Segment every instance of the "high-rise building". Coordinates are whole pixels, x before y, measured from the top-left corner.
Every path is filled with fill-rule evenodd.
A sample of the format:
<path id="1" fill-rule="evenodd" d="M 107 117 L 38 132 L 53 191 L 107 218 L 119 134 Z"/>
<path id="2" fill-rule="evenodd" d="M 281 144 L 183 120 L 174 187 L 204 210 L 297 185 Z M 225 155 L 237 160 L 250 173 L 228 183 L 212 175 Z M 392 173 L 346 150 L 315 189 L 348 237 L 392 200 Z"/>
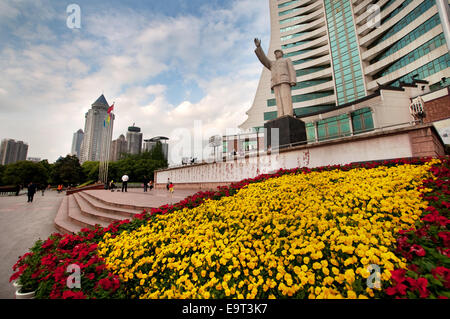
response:
<path id="1" fill-rule="evenodd" d="M 79 159 L 80 157 L 81 143 L 82 143 L 84 135 L 84 133 L 82 129 L 79 129 L 78 131 L 73 134 L 73 136 L 71 152 L 72 155 L 76 155 Z"/>
<path id="2" fill-rule="evenodd" d="M 297 84 L 291 88 L 295 116 L 303 117 L 348 105 L 375 93 L 381 86 L 399 87 L 421 81 L 426 81 L 431 91 L 436 90 L 449 83 L 450 77 L 450 33 L 448 0 L 380 0 L 376 1 L 358 0 L 269 0 L 271 27 L 270 45 L 262 43 L 263 49 L 268 51 L 268 57 L 274 61 L 274 50 L 282 49 L 285 57 L 289 57 L 293 62 L 297 77 Z M 244 130 L 263 126 L 265 121 L 273 119 L 277 117 L 275 97 L 270 87 L 271 72 L 264 67 L 252 106 L 247 112 L 248 117 L 239 127 Z"/>
<path id="3" fill-rule="evenodd" d="M 145 152 L 149 152 L 155 147 L 158 142 L 160 142 L 162 146 L 162 149 L 165 159 L 168 160 L 168 142 L 167 144 L 168 137 L 158 136 L 150 139 L 145 139 L 143 145 L 143 151 Z"/>
<path id="4" fill-rule="evenodd" d="M 18 161 L 22 161 L 26 160 L 27 156 L 28 148 L 28 144 L 26 144 L 22 141 L 16 141 L 12 139 L 3 139 L 1 143 L 0 150 L 0 163 L 3 165 L 10 164 L 14 163 Z"/>
<path id="5" fill-rule="evenodd" d="M 143 135 L 140 128 L 135 126 L 134 127 L 134 123 L 133 126 L 128 127 L 127 136 L 126 135 L 127 145 L 127 153 L 132 154 L 140 154 L 142 149 L 142 145 Z"/>
<path id="6" fill-rule="evenodd" d="M 100 161 L 102 153 L 110 151 L 110 143 L 112 139 L 112 132 L 115 115 L 111 113 L 111 118 L 108 124 L 107 119 L 107 112 L 109 105 L 103 94 L 92 104 L 92 108 L 85 114 L 85 125 L 83 141 L 82 141 L 80 149 L 80 162 L 82 163 L 86 161 Z"/>
<path id="7" fill-rule="evenodd" d="M 120 159 L 121 159 L 122 154 L 127 153 L 127 146 L 128 148 L 127 142 L 124 135 L 122 134 L 121 134 L 118 139 L 112 141 L 111 147 L 111 151 L 110 160 L 112 161 L 116 161 Z"/>

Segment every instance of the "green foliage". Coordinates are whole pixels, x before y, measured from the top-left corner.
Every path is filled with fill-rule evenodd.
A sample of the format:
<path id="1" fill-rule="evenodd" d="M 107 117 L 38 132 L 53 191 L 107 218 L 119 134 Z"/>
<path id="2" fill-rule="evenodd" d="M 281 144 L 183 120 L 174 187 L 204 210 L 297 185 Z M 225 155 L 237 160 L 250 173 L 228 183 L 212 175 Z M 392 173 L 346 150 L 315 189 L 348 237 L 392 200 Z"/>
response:
<path id="1" fill-rule="evenodd" d="M 64 158 L 58 159 L 53 166 L 51 177 L 54 184 L 76 185 L 83 181 L 83 172 L 78 159 L 76 156 L 69 155 Z"/>
<path id="2" fill-rule="evenodd" d="M 5 168 L 5 165 L 1 165 L 0 163 L 0 186 L 5 184 L 3 183 L 2 179 L 3 181 L 3 176 Z"/>
<path id="3" fill-rule="evenodd" d="M 91 181 L 89 180 L 97 181 L 99 176 L 99 162 L 97 161 L 86 161 L 88 162 L 84 162 L 82 166 L 81 166 L 83 174 L 84 180 L 85 181 Z"/>
<path id="4" fill-rule="evenodd" d="M 26 185 L 31 182 L 43 185 L 47 185 L 49 178 L 49 173 L 45 167 L 42 163 L 36 163 L 29 161 L 20 161 L 15 163 L 6 165 L 1 169 L 3 171 L 1 175 L 3 185 Z"/>
<path id="5" fill-rule="evenodd" d="M 154 176 L 154 171 L 158 169 L 165 168 L 168 166 L 166 158 L 165 160 L 161 142 L 158 142 L 156 146 L 149 152 L 144 152 L 140 154 L 124 154 L 122 159 L 118 161 L 109 163 L 108 172 L 109 180 L 113 180 L 120 183 L 122 175 L 126 174 L 130 177 L 130 182 L 142 182 L 144 175 L 153 180 Z M 97 175 L 98 173 L 98 166 L 97 168 Z"/>

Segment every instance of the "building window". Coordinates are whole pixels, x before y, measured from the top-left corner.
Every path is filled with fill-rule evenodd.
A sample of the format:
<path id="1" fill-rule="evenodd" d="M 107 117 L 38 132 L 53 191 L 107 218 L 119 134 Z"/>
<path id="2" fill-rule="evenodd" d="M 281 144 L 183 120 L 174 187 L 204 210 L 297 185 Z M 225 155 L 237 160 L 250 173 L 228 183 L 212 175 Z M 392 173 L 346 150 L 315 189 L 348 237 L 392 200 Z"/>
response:
<path id="1" fill-rule="evenodd" d="M 307 142 L 315 142 L 316 138 L 315 133 L 315 123 L 306 123 L 306 128 L 307 138 Z"/>
<path id="2" fill-rule="evenodd" d="M 277 111 L 273 111 L 271 112 L 264 112 L 264 121 L 266 121 L 274 119 L 277 117 Z"/>
<path id="3" fill-rule="evenodd" d="M 292 102 L 295 103 L 299 102 L 303 102 L 320 98 L 326 97 L 331 95 L 335 95 L 333 90 L 329 90 L 329 91 L 318 92 L 314 93 L 309 93 L 297 95 L 292 96 Z M 271 99 L 267 100 L 267 106 L 269 107 L 276 106 L 276 99 Z"/>
<path id="4" fill-rule="evenodd" d="M 414 50 L 395 62 L 389 65 L 388 67 L 374 75 L 373 78 L 376 79 L 387 75 L 411 63 L 412 63 L 433 50 L 442 46 L 446 44 L 444 34 L 440 33 L 439 35 L 428 41 Z"/>
<path id="5" fill-rule="evenodd" d="M 352 121 L 353 131 L 355 134 L 373 130 L 374 128 L 372 113 L 371 109 L 368 107 L 364 108 L 363 108 L 351 113 L 351 117 Z"/>
<path id="6" fill-rule="evenodd" d="M 408 83 L 412 83 L 415 77 L 423 80 L 427 77 L 436 73 L 442 70 L 444 70 L 450 67 L 450 54 L 446 52 L 446 54 L 434 60 L 403 76 L 399 78 L 390 85 L 395 86 L 399 86 L 401 82 Z"/>
<path id="7" fill-rule="evenodd" d="M 318 139 L 319 141 L 338 137 L 349 136 L 351 133 L 349 123 L 349 119 L 347 114 L 341 114 L 341 115 L 333 117 L 318 121 L 317 123 Z"/>

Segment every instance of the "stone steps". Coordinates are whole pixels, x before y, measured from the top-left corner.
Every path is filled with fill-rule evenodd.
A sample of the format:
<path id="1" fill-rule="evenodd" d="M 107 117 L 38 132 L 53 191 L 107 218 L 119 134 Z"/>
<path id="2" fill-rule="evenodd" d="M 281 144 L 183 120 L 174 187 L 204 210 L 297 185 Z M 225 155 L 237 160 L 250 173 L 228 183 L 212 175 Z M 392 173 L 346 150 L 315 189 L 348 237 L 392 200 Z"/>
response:
<path id="1" fill-rule="evenodd" d="M 78 232 L 83 228 L 88 228 L 93 229 L 97 224 L 105 228 L 113 222 L 132 218 L 136 213 L 140 213 L 142 211 L 132 211 L 125 209 L 122 210 L 113 206 L 109 212 L 107 205 L 96 202 L 95 199 L 87 197 L 81 193 L 76 193 L 64 197 L 54 221 L 55 222 L 55 226 L 59 232 L 64 233 L 74 234 Z"/>
<path id="2" fill-rule="evenodd" d="M 181 192 L 175 196 L 169 196 L 168 192 L 155 192 L 151 193 L 131 192 L 126 193 L 118 192 L 112 192 L 105 190 L 86 190 L 70 194 L 64 197 L 54 221 L 57 229 L 62 233 L 70 233 L 74 234 L 78 232 L 83 228 L 94 228 L 97 224 L 103 227 L 107 227 L 113 222 L 128 219 L 133 219 L 136 214 L 141 214 L 144 210 L 149 210 L 154 207 L 159 207 L 165 204 L 177 202 L 194 193 L 195 190 L 185 192 Z"/>
<path id="3" fill-rule="evenodd" d="M 98 199 L 92 196 L 90 196 L 82 192 L 73 195 L 77 201 L 79 205 L 81 210 L 85 213 L 91 215 L 96 216 L 100 219 L 105 218 L 106 221 L 112 222 L 118 220 L 133 218 L 135 214 L 143 213 L 142 210 L 135 210 L 117 207 L 118 206 L 112 206 L 104 203 Z M 83 207 L 80 206 L 81 204 Z"/>
<path id="4" fill-rule="evenodd" d="M 83 213 L 74 196 L 75 195 L 68 195 L 68 216 L 70 221 L 74 224 L 80 226 L 80 228 L 94 228 L 98 224 L 104 227 L 106 227 L 111 223 L 97 218 L 88 214 L 83 214 Z"/>
<path id="5" fill-rule="evenodd" d="M 55 228 L 61 233 L 66 234 L 73 234 L 77 232 L 81 229 L 78 225 L 74 224 L 69 218 L 68 214 L 69 210 L 68 204 L 69 200 L 69 196 L 65 196 L 62 201 L 54 221 L 55 225 Z"/>

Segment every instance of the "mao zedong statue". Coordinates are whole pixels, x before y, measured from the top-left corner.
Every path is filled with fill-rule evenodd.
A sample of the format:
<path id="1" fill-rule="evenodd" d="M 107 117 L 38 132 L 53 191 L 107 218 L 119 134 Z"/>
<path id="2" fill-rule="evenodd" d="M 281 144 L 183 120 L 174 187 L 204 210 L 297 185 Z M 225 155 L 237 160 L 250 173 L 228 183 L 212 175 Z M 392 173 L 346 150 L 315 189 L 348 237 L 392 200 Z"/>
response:
<path id="1" fill-rule="evenodd" d="M 293 107 L 291 91 L 291 87 L 296 85 L 296 73 L 292 61 L 288 58 L 284 58 L 283 50 L 275 50 L 274 53 L 277 60 L 273 61 L 268 59 L 261 47 L 261 41 L 255 37 L 254 41 L 256 46 L 255 53 L 262 64 L 271 71 L 271 87 L 274 91 L 277 108 L 277 118 L 287 115 L 293 116 Z"/>

